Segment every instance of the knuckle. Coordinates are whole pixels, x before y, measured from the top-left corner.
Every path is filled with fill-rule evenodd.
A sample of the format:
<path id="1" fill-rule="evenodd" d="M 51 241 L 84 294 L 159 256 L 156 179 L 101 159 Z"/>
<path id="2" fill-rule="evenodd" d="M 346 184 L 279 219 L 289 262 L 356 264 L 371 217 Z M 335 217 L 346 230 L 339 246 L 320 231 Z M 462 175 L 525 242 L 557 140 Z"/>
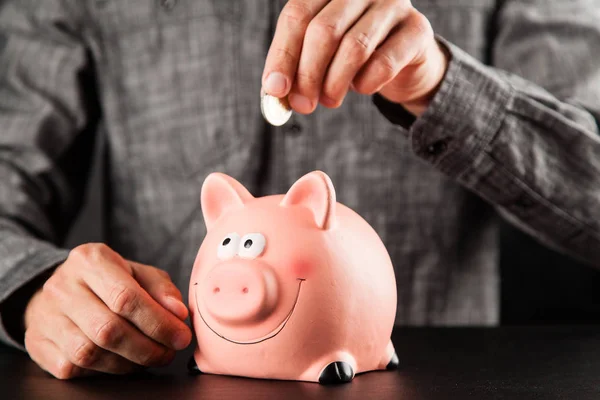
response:
<path id="1" fill-rule="evenodd" d="M 415 8 L 412 5 L 410 0 L 388 0 L 388 2 L 389 6 L 398 9 L 406 10 L 407 9 L 411 9 Z"/>
<path id="2" fill-rule="evenodd" d="M 410 22 L 410 26 L 413 32 L 419 35 L 433 35 L 433 30 L 430 21 L 421 13 L 414 8 L 409 18 Z"/>
<path id="3" fill-rule="evenodd" d="M 108 349 L 116 347 L 122 340 L 124 332 L 120 322 L 115 318 L 111 318 L 103 323 L 96 331 L 94 335 L 94 342 L 101 347 Z"/>
<path id="4" fill-rule="evenodd" d="M 76 365 L 82 367 L 89 367 L 95 364 L 97 360 L 99 353 L 99 348 L 91 340 L 85 340 L 73 349 L 73 353 L 71 355 L 71 361 Z"/>
<path id="5" fill-rule="evenodd" d="M 389 55 L 384 52 L 376 51 L 373 57 L 373 64 L 376 69 L 377 74 L 379 78 L 383 79 L 387 79 L 395 77 L 397 67 L 394 59 Z"/>
<path id="6" fill-rule="evenodd" d="M 368 57 L 370 52 L 371 42 L 371 38 L 366 34 L 362 32 L 354 35 L 347 35 L 344 40 L 345 41 L 344 46 L 346 48 L 347 60 L 350 62 L 364 62 Z"/>
<path id="7" fill-rule="evenodd" d="M 102 259 L 110 252 L 110 248 L 106 244 L 100 243 L 86 243 L 76 247 L 70 252 L 70 256 L 81 259 L 93 261 L 97 261 Z"/>
<path id="8" fill-rule="evenodd" d="M 279 17 L 282 18 L 288 23 L 295 24 L 293 25 L 307 26 L 312 18 L 312 14 L 311 9 L 305 1 L 289 1 L 283 9 Z"/>
<path id="9" fill-rule="evenodd" d="M 118 285 L 113 288 L 110 295 L 109 308 L 115 313 L 121 315 L 130 315 L 136 310 L 137 306 L 138 299 L 138 295 L 137 291 L 133 288 L 129 286 L 123 285 Z"/>
<path id="10" fill-rule="evenodd" d="M 311 73 L 299 70 L 298 70 L 296 74 L 297 76 L 297 80 L 302 84 L 313 87 L 315 86 L 319 86 L 321 82 L 319 78 L 315 75 Z"/>
<path id="11" fill-rule="evenodd" d="M 42 287 L 42 290 L 46 293 L 53 297 L 59 297 L 62 293 L 62 288 L 60 284 L 60 280 L 59 278 L 58 280 L 56 276 L 51 276 L 50 278 L 45 281 Z"/>
<path id="12" fill-rule="evenodd" d="M 87 244 L 83 244 L 76 247 L 72 249 L 69 253 L 69 258 L 86 258 L 89 250 L 88 251 L 88 246 Z"/>
<path id="13" fill-rule="evenodd" d="M 275 49 L 275 55 L 276 59 L 281 61 L 285 61 L 291 64 L 297 64 L 299 60 L 299 57 L 293 53 L 290 49 L 283 47 Z"/>
<path id="14" fill-rule="evenodd" d="M 341 38 L 342 32 L 338 23 L 327 20 L 323 18 L 316 18 L 309 23 L 307 31 L 307 35 L 319 42 L 329 41 L 333 41 L 338 42 Z"/>
<path id="15" fill-rule="evenodd" d="M 158 322 L 150 329 L 149 333 L 149 337 L 156 339 L 166 336 L 167 330 L 164 323 L 162 322 Z"/>
<path id="16" fill-rule="evenodd" d="M 171 281 L 171 279 L 170 275 L 167 271 L 157 268 L 155 268 L 155 269 L 160 277 L 166 280 Z"/>
<path id="17" fill-rule="evenodd" d="M 167 282 L 159 284 L 158 288 L 158 292 L 166 295 L 172 297 L 179 299 L 181 298 L 180 292 L 178 290 L 171 282 Z"/>
<path id="18" fill-rule="evenodd" d="M 57 378 L 63 380 L 71 379 L 75 376 L 76 366 L 68 360 L 64 358 L 59 358 L 56 362 L 54 369 L 50 372 Z"/>

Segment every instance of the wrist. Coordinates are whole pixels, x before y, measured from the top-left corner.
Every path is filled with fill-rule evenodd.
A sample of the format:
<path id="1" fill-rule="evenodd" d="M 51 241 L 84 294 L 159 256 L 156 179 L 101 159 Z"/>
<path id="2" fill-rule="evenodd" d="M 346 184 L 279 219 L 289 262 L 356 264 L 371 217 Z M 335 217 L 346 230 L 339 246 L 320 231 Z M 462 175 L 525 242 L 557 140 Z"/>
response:
<path id="1" fill-rule="evenodd" d="M 29 307 L 33 300 L 40 291 L 46 281 L 52 274 L 55 267 L 40 274 L 18 289 L 5 300 L 1 306 L 2 320 L 8 334 L 18 343 L 23 344 L 25 331 L 27 327 L 26 317 Z"/>
<path id="2" fill-rule="evenodd" d="M 22 304 L 23 310 L 21 320 L 21 328 L 20 333 L 24 334 L 31 325 L 33 318 L 33 307 L 39 298 L 42 292 L 43 288 L 43 282 L 28 298 L 24 298 Z"/>

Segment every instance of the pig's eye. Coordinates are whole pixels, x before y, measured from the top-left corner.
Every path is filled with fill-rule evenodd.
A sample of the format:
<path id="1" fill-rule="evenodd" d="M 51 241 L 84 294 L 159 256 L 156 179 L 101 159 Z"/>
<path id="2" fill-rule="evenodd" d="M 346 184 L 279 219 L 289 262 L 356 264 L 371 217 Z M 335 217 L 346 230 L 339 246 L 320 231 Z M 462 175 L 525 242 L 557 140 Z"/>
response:
<path id="1" fill-rule="evenodd" d="M 238 253 L 240 257 L 253 259 L 261 255 L 264 250 L 266 243 L 266 239 L 262 234 L 258 233 L 251 233 L 244 236 L 241 240 L 239 244 L 239 249 Z"/>
<path id="2" fill-rule="evenodd" d="M 218 258 L 223 260 L 232 258 L 237 254 L 239 246 L 240 240 L 240 236 L 236 233 L 230 233 L 222 240 L 219 246 L 218 251 Z"/>

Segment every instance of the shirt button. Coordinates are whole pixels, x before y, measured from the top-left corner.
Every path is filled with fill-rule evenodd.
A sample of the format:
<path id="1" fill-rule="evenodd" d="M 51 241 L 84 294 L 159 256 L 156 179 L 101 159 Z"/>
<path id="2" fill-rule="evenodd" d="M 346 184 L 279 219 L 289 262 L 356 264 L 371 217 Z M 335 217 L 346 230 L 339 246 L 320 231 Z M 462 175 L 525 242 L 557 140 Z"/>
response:
<path id="1" fill-rule="evenodd" d="M 446 151 L 448 146 L 445 140 L 440 140 L 438 141 L 433 143 L 427 147 L 427 151 L 430 155 L 437 156 L 441 154 Z"/>
<path id="2" fill-rule="evenodd" d="M 161 0 L 160 3 L 161 7 L 165 9 L 166 11 L 170 11 L 176 6 L 177 2 L 177 0 Z"/>
<path id="3" fill-rule="evenodd" d="M 294 122 L 292 125 L 291 124 L 287 130 L 291 135 L 295 136 L 299 135 L 302 131 L 302 126 L 299 124 Z"/>

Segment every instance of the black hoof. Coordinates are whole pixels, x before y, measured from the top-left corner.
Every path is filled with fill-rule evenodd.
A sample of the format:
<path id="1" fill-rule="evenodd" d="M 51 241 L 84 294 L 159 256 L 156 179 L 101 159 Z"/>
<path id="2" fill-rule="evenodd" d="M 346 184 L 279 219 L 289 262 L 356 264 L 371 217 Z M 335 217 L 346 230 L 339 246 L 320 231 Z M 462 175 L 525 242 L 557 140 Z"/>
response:
<path id="1" fill-rule="evenodd" d="M 190 357 L 190 358 L 187 365 L 188 371 L 193 374 L 198 374 L 202 373 L 200 369 L 198 367 L 193 357 Z"/>
<path id="2" fill-rule="evenodd" d="M 339 361 L 331 363 L 324 369 L 319 378 L 319 384 L 333 384 L 346 383 L 352 381 L 354 374 L 352 367 L 348 363 Z"/>
<path id="3" fill-rule="evenodd" d="M 387 364 L 386 369 L 387 370 L 394 370 L 398 369 L 399 365 L 399 359 L 395 351 L 389 363 Z"/>

